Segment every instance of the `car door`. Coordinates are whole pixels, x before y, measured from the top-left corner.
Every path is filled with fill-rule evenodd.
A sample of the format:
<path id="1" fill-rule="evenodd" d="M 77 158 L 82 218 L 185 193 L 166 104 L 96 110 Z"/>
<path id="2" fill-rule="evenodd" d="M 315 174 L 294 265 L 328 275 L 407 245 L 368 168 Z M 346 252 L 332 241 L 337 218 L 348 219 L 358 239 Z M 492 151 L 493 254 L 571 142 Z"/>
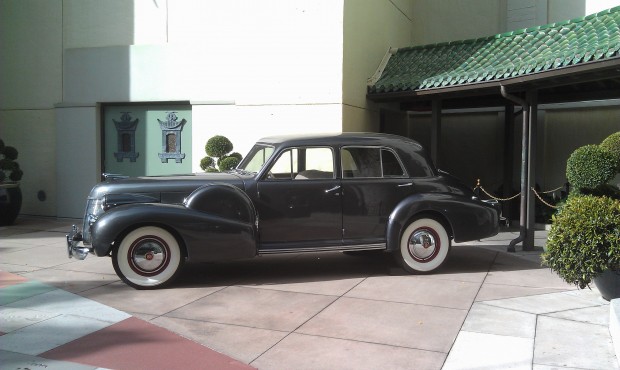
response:
<path id="1" fill-rule="evenodd" d="M 386 228 L 389 217 L 392 211 L 401 200 L 414 193 L 414 185 L 404 169 L 400 160 L 395 152 L 388 148 L 376 147 L 363 147 L 345 147 L 341 149 L 343 202 L 343 237 L 345 245 L 360 245 L 386 243 Z"/>
<path id="2" fill-rule="evenodd" d="M 331 147 L 295 147 L 283 151 L 257 185 L 257 200 L 256 205 L 259 217 L 259 235 L 262 252 L 287 250 L 296 251 L 307 249 L 338 247 L 342 245 L 342 208 L 340 180 L 335 177 L 334 153 Z"/>

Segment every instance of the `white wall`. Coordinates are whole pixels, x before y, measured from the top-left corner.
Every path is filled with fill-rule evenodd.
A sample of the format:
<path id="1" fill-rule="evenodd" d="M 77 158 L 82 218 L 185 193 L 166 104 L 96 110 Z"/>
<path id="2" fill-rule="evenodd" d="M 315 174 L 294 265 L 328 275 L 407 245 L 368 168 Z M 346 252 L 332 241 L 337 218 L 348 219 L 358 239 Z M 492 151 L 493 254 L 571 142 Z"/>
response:
<path id="1" fill-rule="evenodd" d="M 96 107 L 68 107 L 56 109 L 56 120 L 57 124 L 56 137 L 57 144 L 56 158 L 58 165 L 56 184 L 58 190 L 57 195 L 57 204 L 56 217 L 82 218 L 87 195 L 92 186 L 100 180 L 101 167 L 100 148 L 100 134 Z"/>

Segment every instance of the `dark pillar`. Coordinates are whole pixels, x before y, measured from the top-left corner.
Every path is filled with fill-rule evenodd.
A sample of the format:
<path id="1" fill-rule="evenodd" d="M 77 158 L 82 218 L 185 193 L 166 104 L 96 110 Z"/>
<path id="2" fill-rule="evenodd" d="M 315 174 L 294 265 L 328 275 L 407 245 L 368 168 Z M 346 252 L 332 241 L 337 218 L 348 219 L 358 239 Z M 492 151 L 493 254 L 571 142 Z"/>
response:
<path id="1" fill-rule="evenodd" d="M 503 174 L 503 190 L 502 195 L 505 199 L 513 195 L 513 177 L 514 170 L 513 166 L 514 144 L 514 127 L 515 129 L 514 120 L 514 104 L 506 104 L 504 116 L 504 129 Z M 511 205 L 512 201 L 508 201 L 504 203 L 503 210 L 503 216 L 507 218 L 509 222 L 513 215 L 512 209 Z"/>
<path id="2" fill-rule="evenodd" d="M 529 103 L 530 107 L 529 114 L 529 125 L 528 142 L 529 140 L 527 164 L 528 171 L 527 214 L 526 237 L 523 243 L 523 250 L 534 250 L 535 214 L 536 196 L 532 190 L 535 186 L 536 178 L 536 167 L 537 129 L 538 103 L 538 93 L 535 89 L 527 92 L 526 99 Z"/>
<path id="3" fill-rule="evenodd" d="M 431 131 L 431 143 L 430 154 L 435 166 L 439 167 L 439 158 L 441 138 L 441 100 L 437 99 L 432 101 L 432 108 Z"/>

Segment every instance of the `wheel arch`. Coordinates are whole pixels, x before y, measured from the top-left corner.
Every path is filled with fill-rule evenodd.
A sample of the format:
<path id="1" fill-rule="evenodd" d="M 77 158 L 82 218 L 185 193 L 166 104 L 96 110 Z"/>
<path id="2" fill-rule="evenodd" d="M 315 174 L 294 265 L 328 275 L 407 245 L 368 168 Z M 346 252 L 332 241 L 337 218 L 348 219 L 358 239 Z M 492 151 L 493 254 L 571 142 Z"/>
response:
<path id="1" fill-rule="evenodd" d="M 180 232 L 174 227 L 164 221 L 168 217 L 175 212 L 174 206 L 158 204 L 133 204 L 116 207 L 105 213 L 92 225 L 91 233 L 92 237 L 92 245 L 97 256 L 105 256 L 110 255 L 112 249 L 122 241 L 124 237 L 132 231 L 140 227 L 149 226 L 154 226 L 165 230 L 173 235 L 183 252 L 185 257 L 188 257 L 187 245 Z"/>
<path id="2" fill-rule="evenodd" d="M 408 225 L 412 222 L 418 219 L 427 218 L 432 219 L 440 223 L 446 231 L 450 239 L 454 239 L 454 230 L 449 218 L 434 205 L 432 200 L 426 195 L 414 195 L 402 201 L 394 210 L 390 216 L 387 227 L 386 234 L 387 251 L 394 251 L 399 249 L 401 236 Z"/>
<path id="3" fill-rule="evenodd" d="M 111 253 L 113 248 L 117 248 L 121 241 L 130 233 L 135 230 L 143 227 L 147 227 L 151 226 L 160 228 L 170 233 L 174 237 L 178 244 L 180 248 L 182 253 L 182 257 L 189 258 L 186 243 L 182 237 L 180 232 L 171 225 L 159 222 L 149 222 L 145 221 L 132 224 L 128 226 L 117 234 L 113 241 L 108 253 L 109 254 Z"/>

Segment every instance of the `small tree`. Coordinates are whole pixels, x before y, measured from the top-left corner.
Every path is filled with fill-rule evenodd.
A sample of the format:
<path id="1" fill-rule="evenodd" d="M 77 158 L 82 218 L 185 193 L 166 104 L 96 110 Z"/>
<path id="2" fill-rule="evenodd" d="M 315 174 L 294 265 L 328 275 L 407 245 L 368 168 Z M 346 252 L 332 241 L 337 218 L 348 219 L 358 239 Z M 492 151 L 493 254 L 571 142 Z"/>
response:
<path id="1" fill-rule="evenodd" d="M 215 172 L 231 170 L 238 165 L 242 158 L 241 154 L 235 152 L 235 153 L 228 154 L 233 150 L 233 143 L 227 138 L 220 135 L 216 135 L 208 140 L 205 146 L 205 151 L 207 156 L 202 159 L 199 166 L 206 172 Z"/>

